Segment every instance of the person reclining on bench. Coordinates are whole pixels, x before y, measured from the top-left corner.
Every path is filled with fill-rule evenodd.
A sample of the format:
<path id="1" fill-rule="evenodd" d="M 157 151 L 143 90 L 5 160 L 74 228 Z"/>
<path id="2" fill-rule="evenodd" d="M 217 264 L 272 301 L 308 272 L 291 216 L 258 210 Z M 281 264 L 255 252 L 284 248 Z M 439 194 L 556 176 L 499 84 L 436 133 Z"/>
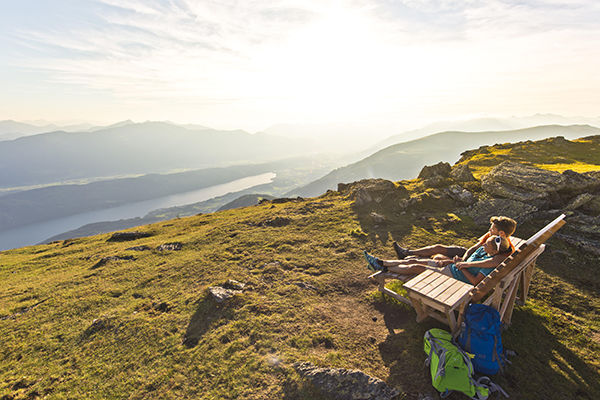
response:
<path id="1" fill-rule="evenodd" d="M 457 255 L 452 259 L 447 258 L 435 260 L 429 259 L 385 260 L 375 257 L 364 251 L 365 257 L 368 263 L 368 268 L 374 271 L 390 272 L 402 275 L 416 275 L 426 270 L 431 269 L 464 282 L 476 285 L 490 273 L 509 255 L 513 252 L 509 240 L 505 237 L 495 235 L 487 238 L 483 244 L 475 249 L 469 256 L 466 261 Z"/>
<path id="2" fill-rule="evenodd" d="M 490 227 L 488 232 L 481 237 L 477 243 L 468 249 L 458 246 L 447 246 L 439 244 L 434 245 L 412 250 L 400 247 L 397 242 L 393 241 L 393 246 L 399 260 L 411 257 L 422 258 L 432 258 L 438 260 L 454 259 L 455 256 L 459 256 L 464 261 L 492 235 L 496 235 L 508 239 L 511 248 L 514 253 L 515 248 L 510 241 L 510 237 L 515 231 L 517 223 L 514 219 L 503 216 L 494 216 L 490 218 Z"/>

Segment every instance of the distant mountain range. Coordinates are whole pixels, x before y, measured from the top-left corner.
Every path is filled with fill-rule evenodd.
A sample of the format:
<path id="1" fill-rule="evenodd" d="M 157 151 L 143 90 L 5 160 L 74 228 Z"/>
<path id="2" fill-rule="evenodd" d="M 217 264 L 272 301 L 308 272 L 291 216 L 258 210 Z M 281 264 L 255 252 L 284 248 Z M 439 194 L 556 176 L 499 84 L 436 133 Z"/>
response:
<path id="1" fill-rule="evenodd" d="M 264 134 L 250 134 L 241 130 L 231 131 L 220 131 L 198 127 L 191 129 L 163 122 L 129 123 L 125 122 L 115 126 L 92 131 L 71 133 L 59 131 L 22 137 L 14 140 L 0 141 L 0 188 L 30 185 L 38 185 L 75 179 L 102 177 L 114 177 L 123 175 L 171 172 L 177 170 L 194 169 L 277 160 L 314 152 L 314 147 L 299 139 L 286 138 Z"/>
<path id="2" fill-rule="evenodd" d="M 319 179 L 305 186 L 289 191 L 287 195 L 297 195 L 308 197 L 319 195 L 330 189 L 336 189 L 338 183 L 345 183 L 367 178 L 380 178 L 392 180 L 408 179 L 417 175 L 423 166 L 443 161 L 454 163 L 463 151 L 485 145 L 492 145 L 497 143 L 516 142 L 526 140 L 537 140 L 555 136 L 563 136 L 567 139 L 571 139 L 600 134 L 600 129 L 587 125 L 576 125 L 570 126 L 550 125 L 516 130 L 481 132 L 460 132 L 454 131 L 438 133 L 418 139 L 389 146 L 355 163 L 336 169 Z"/>

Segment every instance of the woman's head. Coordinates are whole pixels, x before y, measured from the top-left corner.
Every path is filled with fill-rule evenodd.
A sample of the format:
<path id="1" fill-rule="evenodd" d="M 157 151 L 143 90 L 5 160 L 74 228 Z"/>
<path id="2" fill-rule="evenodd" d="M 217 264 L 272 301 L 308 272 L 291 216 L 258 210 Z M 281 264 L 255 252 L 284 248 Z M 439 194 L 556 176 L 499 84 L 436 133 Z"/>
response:
<path id="1" fill-rule="evenodd" d="M 509 242 L 507 238 L 502 236 L 495 235 L 489 237 L 484 244 L 484 249 L 488 255 L 495 255 L 501 253 L 506 253 L 510 250 L 510 246 Z"/>

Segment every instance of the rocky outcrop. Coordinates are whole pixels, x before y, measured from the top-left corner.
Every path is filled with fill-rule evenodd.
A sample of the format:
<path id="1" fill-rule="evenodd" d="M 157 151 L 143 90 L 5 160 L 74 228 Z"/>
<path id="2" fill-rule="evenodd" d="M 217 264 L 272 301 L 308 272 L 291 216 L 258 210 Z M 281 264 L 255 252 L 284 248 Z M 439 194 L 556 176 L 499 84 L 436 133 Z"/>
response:
<path id="1" fill-rule="evenodd" d="M 391 202 L 397 203 L 398 200 L 409 197 L 408 191 L 401 185 L 397 185 L 390 181 L 382 179 L 367 179 L 348 184 L 338 183 L 338 191 L 343 194 L 347 194 L 348 198 L 354 201 L 356 206 L 360 207 L 378 205 Z"/>
<path id="2" fill-rule="evenodd" d="M 451 168 L 449 163 L 445 162 L 441 162 L 432 166 L 423 167 L 417 178 L 422 179 L 424 187 L 437 188 L 441 187 L 446 186 L 450 183 L 450 176 Z"/>
<path id="3" fill-rule="evenodd" d="M 533 213 L 539 210 L 537 207 L 533 205 L 515 200 L 509 199 L 488 198 L 486 199 L 480 200 L 466 208 L 460 209 L 459 212 L 467 215 L 473 218 L 474 222 L 480 225 L 487 225 L 491 216 L 501 215 L 510 217 L 518 221 L 521 223 L 531 218 Z"/>
<path id="4" fill-rule="evenodd" d="M 522 164 L 508 161 L 507 160 L 494 168 L 482 178 L 482 188 L 488 193 L 496 197 L 500 197 L 523 202 L 529 202 L 546 199 L 550 193 L 556 192 L 564 187 L 567 179 L 557 172 L 545 170 Z"/>
<path id="5" fill-rule="evenodd" d="M 343 400 L 388 400 L 397 399 L 400 394 L 398 390 L 389 386 L 381 380 L 370 376 L 361 371 L 329 368 L 320 368 L 310 363 L 307 362 L 303 363 L 295 363 L 294 368 L 301 376 L 310 380 L 313 385 L 326 395 L 334 399 Z"/>
<path id="6" fill-rule="evenodd" d="M 455 165 L 452 169 L 450 173 L 450 177 L 458 182 L 467 182 L 474 181 L 475 179 L 468 165 L 466 164 L 462 164 L 460 165 Z"/>
<path id="7" fill-rule="evenodd" d="M 431 166 L 424 166 L 418 176 L 419 179 L 427 179 L 435 177 L 449 177 L 451 172 L 451 167 L 449 163 L 445 162 L 441 162 Z"/>
<path id="8" fill-rule="evenodd" d="M 117 232 L 112 235 L 107 241 L 108 242 L 117 242 L 130 241 L 151 236 L 151 234 L 146 232 L 142 232 L 134 231 L 132 232 Z"/>

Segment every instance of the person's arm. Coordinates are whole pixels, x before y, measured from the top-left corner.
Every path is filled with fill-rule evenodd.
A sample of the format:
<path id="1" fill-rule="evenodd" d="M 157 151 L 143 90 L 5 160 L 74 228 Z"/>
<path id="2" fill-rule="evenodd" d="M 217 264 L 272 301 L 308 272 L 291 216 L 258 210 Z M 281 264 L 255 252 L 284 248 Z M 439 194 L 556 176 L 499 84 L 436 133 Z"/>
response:
<path id="1" fill-rule="evenodd" d="M 485 275 L 481 273 L 479 273 L 476 275 L 471 274 L 468 270 L 469 269 L 463 269 L 462 271 L 465 276 L 470 282 L 471 284 L 475 286 L 482 281 L 485 277 Z"/>
<path id="2" fill-rule="evenodd" d="M 455 263 L 457 268 L 461 270 L 464 268 L 477 267 L 486 269 L 489 268 L 495 268 L 507 258 L 506 254 L 502 255 L 498 254 L 490 258 L 485 260 L 466 262 L 467 261 L 462 261 Z"/>

